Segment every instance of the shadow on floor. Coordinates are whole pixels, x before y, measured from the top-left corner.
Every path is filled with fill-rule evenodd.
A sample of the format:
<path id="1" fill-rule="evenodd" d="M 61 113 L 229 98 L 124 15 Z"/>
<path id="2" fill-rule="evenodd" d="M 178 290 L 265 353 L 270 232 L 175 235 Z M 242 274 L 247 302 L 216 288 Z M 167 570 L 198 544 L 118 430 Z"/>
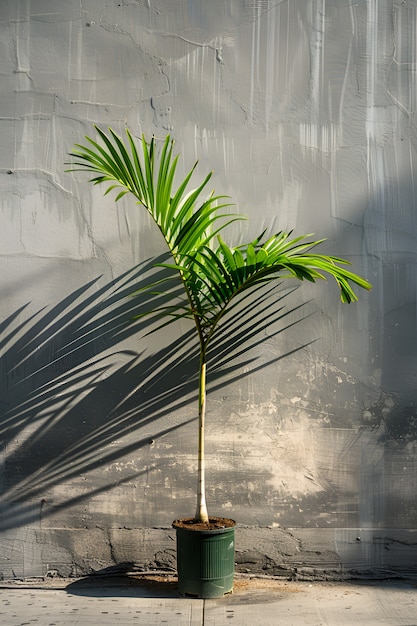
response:
<path id="1" fill-rule="evenodd" d="M 124 597 L 172 599 L 184 597 L 178 593 L 177 577 L 174 572 L 135 571 L 134 563 L 125 563 L 107 568 L 68 584 L 64 589 L 68 594 L 93 598 L 117 598 Z M 222 598 L 210 599 L 210 603 L 223 605 L 248 604 L 254 605 L 275 602 L 286 597 L 290 594 L 299 593 L 303 590 L 303 586 L 290 581 L 256 578 L 241 578 L 238 574 L 235 578 L 233 592 L 226 595 Z M 187 600 L 202 601 L 202 599 L 187 596 L 183 598 Z"/>
<path id="2" fill-rule="evenodd" d="M 177 578 L 173 572 L 151 572 L 135 571 L 134 563 L 124 563 L 116 566 L 106 568 L 88 576 L 70 583 L 65 589 L 68 594 L 96 597 L 124 596 L 166 598 L 178 597 Z"/>

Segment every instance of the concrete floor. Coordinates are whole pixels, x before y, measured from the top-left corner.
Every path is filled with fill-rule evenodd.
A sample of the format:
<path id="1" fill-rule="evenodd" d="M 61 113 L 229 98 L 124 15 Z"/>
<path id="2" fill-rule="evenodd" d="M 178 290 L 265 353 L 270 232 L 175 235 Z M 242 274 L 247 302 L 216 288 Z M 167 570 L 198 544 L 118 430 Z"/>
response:
<path id="1" fill-rule="evenodd" d="M 394 626 L 417 626 L 417 583 L 392 581 L 361 583 L 290 582 L 260 579 L 236 579 L 234 593 L 220 600 L 206 600 L 178 597 L 175 579 L 155 577 L 144 579 L 126 577 L 108 579 L 104 578 L 71 580 L 54 579 L 47 581 L 30 581 L 0 584 L 0 624 L 7 626 L 26 626 L 39 624 L 43 626 L 118 626 L 130 625 L 157 626 L 164 624 L 175 626 L 269 626 L 281 624 L 287 626 L 331 626 L 356 625 L 379 626 L 383 624 Z"/>

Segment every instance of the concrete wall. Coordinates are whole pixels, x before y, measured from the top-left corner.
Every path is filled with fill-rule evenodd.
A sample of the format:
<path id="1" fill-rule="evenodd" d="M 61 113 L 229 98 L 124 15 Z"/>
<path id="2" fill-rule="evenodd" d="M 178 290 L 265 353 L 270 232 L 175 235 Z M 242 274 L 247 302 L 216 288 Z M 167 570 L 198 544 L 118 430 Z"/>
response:
<path id="1" fill-rule="evenodd" d="M 172 567 L 175 559 L 171 520 L 194 512 L 196 426 L 195 347 L 184 323 L 146 337 L 150 320 L 130 322 L 134 313 L 154 304 L 128 295 L 150 280 L 152 261 L 165 250 L 148 217 L 127 198 L 116 205 L 80 173 L 66 173 L 64 163 L 74 143 L 93 133 L 93 123 L 162 139 L 170 132 L 181 155 L 179 169 L 185 173 L 198 158 L 200 178 L 213 168 L 215 191 L 231 195 L 238 211 L 251 217 L 246 225 L 230 227 L 229 240 L 239 242 L 267 227 L 329 238 L 322 250 L 345 257 L 375 286 L 354 305 L 341 305 L 336 286 L 328 283 L 275 290 L 270 305 L 277 307 L 273 323 L 266 328 L 255 302 L 242 316 L 238 334 L 225 334 L 211 359 L 208 409 L 208 497 L 210 513 L 234 517 L 239 523 L 237 559 L 241 570 L 316 576 L 410 574 L 416 571 L 417 384 L 416 269 L 416 50 L 417 2 L 413 0 L 290 0 L 1 0 L 0 5 L 0 242 L 1 565 L 3 576 L 40 576 L 51 570 L 68 576 L 129 561 L 140 567 Z"/>

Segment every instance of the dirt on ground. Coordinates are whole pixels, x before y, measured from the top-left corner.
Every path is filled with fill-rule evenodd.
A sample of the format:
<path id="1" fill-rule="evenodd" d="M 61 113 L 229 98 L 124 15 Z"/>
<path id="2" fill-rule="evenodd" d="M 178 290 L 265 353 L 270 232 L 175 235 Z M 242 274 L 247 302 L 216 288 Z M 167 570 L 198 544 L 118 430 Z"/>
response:
<path id="1" fill-rule="evenodd" d="M 288 593 L 299 593 L 302 587 L 291 581 L 280 580 L 269 578 L 241 577 L 237 573 L 234 578 L 233 591 L 236 593 L 243 591 L 284 591 Z M 176 588 L 178 580 L 177 575 L 171 574 L 154 574 L 156 575 L 149 574 L 143 575 L 139 574 L 135 574 L 129 577 L 139 582 L 145 587 L 156 589 Z"/>
<path id="2" fill-rule="evenodd" d="M 125 575 L 93 575 L 78 579 L 69 579 L 57 577 L 51 578 L 35 578 L 20 580 L 0 581 L 0 588 L 65 588 L 69 585 L 74 588 L 83 587 L 142 587 L 154 592 L 169 591 L 174 591 L 177 587 L 178 582 L 177 575 L 169 573 L 148 573 L 133 572 Z M 302 587 L 294 582 L 269 578 L 243 577 L 236 573 L 234 581 L 234 593 L 249 591 L 278 591 L 294 593 L 301 591 Z"/>

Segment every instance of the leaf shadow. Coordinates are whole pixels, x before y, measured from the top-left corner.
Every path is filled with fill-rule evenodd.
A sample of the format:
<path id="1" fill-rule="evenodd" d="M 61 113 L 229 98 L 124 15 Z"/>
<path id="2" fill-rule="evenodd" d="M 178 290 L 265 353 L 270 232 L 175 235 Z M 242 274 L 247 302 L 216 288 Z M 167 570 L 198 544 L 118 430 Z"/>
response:
<path id="1" fill-rule="evenodd" d="M 99 287 L 97 278 L 82 286 L 53 307 L 46 307 L 22 320 L 29 305 L 22 306 L 1 324 L 0 394 L 1 402 L 0 435 L 0 457 L 3 467 L 0 473 L 0 529 L 5 529 L 28 524 L 39 518 L 44 494 L 52 488 L 140 451 L 151 442 L 179 430 L 198 416 L 178 418 L 182 410 L 197 401 L 198 347 L 192 326 L 177 329 L 168 338 L 147 334 L 159 324 L 151 315 L 140 316 L 162 306 L 181 301 L 182 288 L 174 279 L 168 283 L 165 293 L 156 293 L 147 287 L 166 275 L 166 268 L 155 268 L 155 262 L 164 261 L 162 257 L 141 264 L 109 283 Z M 280 286 L 263 291 L 231 311 L 225 318 L 209 356 L 211 364 L 208 380 L 208 391 L 219 389 L 284 358 L 285 353 L 262 363 L 249 351 L 265 341 L 265 331 L 271 338 L 306 318 L 307 314 L 294 320 L 291 316 L 299 307 L 285 308 L 284 302 L 291 292 L 280 293 Z M 112 480 L 68 498 L 57 506 L 43 511 L 42 515 L 73 505 L 142 474 L 132 472 L 127 476 Z M 177 420 L 167 423 L 166 417 L 174 413 Z M 232 318 L 239 314 L 239 324 Z M 306 344 L 293 350 L 301 350 Z"/>

